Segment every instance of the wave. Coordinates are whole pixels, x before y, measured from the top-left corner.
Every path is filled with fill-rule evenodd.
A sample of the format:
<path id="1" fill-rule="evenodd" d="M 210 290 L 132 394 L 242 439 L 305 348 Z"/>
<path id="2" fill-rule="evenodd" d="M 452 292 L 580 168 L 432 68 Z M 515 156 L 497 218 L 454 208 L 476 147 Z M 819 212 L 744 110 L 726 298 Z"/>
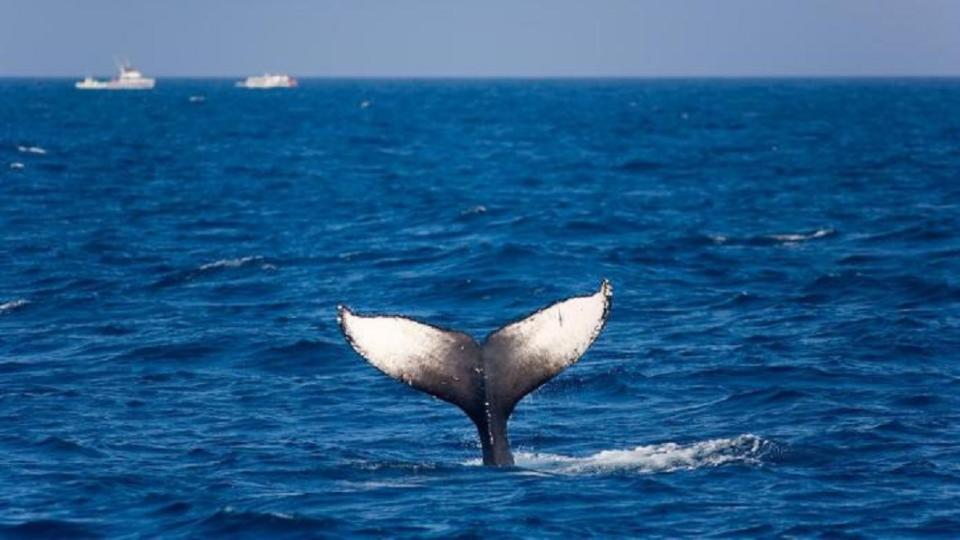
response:
<path id="1" fill-rule="evenodd" d="M 709 234 L 705 235 L 705 239 L 710 243 L 717 245 L 734 245 L 757 246 L 782 245 L 790 245 L 829 237 L 838 233 L 834 228 L 820 228 L 809 232 L 804 232 L 760 235 L 759 236 L 741 237 L 739 238 L 721 234 Z"/>
<path id="2" fill-rule="evenodd" d="M 100 538 L 102 535 L 90 525 L 81 522 L 50 519 L 38 519 L 11 525 L 0 525 L 0 536 L 7 538 L 71 538 L 75 539 Z"/>
<path id="3" fill-rule="evenodd" d="M 28 300 L 21 298 L 0 304 L 0 313 L 5 313 L 17 309 L 26 305 L 30 303 Z"/>
<path id="4" fill-rule="evenodd" d="M 478 205 L 470 208 L 465 209 L 460 212 L 460 216 L 464 216 L 477 215 L 487 213 L 488 210 L 486 206 L 482 205 Z"/>
<path id="5" fill-rule="evenodd" d="M 584 457 L 574 457 L 543 453 L 516 452 L 515 457 L 516 466 L 537 471 L 561 474 L 598 474 L 623 471 L 643 473 L 665 473 L 683 470 L 691 470 L 737 463 L 755 465 L 762 463 L 762 458 L 773 449 L 774 443 L 749 433 L 732 438 L 713 439 L 685 445 L 672 442 L 653 445 L 640 446 L 627 450 L 606 450 Z M 469 464 L 479 464 L 480 460 L 473 460 Z"/>
<path id="6" fill-rule="evenodd" d="M 237 268 L 248 264 L 262 261 L 264 257 L 258 256 L 247 256 L 242 258 L 224 259 L 218 260 L 214 262 L 201 265 L 198 270 L 204 271 L 222 268 Z"/>
<path id="7" fill-rule="evenodd" d="M 646 172 L 661 170 L 666 165 L 664 163 L 657 161 L 642 159 L 630 159 L 630 160 L 617 164 L 614 168 L 619 171 L 636 173 L 639 172 Z"/>
<path id="8" fill-rule="evenodd" d="M 258 264 L 260 269 L 266 271 L 272 271 L 277 269 L 277 266 L 268 262 L 263 256 L 245 256 L 243 257 L 217 260 L 213 262 L 203 264 L 193 269 L 176 271 L 166 275 L 153 284 L 153 287 L 158 287 L 162 288 L 181 284 L 192 280 L 201 276 L 227 269 L 243 268 Z"/>
<path id="9" fill-rule="evenodd" d="M 144 345 L 118 354 L 115 358 L 119 360 L 152 361 L 186 361 L 210 357 L 223 350 L 219 343 L 212 341 L 201 342 L 197 341 L 180 343 L 156 344 Z"/>
<path id="10" fill-rule="evenodd" d="M 64 455 L 72 455 L 88 457 L 102 457 L 105 455 L 98 450 L 88 447 L 76 442 L 56 436 L 48 436 L 36 442 L 35 447 L 46 451 Z"/>
<path id="11" fill-rule="evenodd" d="M 204 520 L 202 524 L 205 530 L 214 534 L 250 536 L 293 535 L 305 534 L 312 531 L 328 531 L 339 525 L 338 521 L 332 518 L 315 518 L 302 515 L 268 511 L 241 510 L 226 506 Z"/>
<path id="12" fill-rule="evenodd" d="M 794 233 L 771 235 L 766 237 L 770 239 L 779 242 L 790 243 L 794 243 L 812 240 L 822 238 L 833 235 L 836 231 L 834 229 L 826 228 L 821 228 L 809 233 Z"/>
<path id="13" fill-rule="evenodd" d="M 22 153 L 29 153 L 34 154 L 43 155 L 47 154 L 47 150 L 41 147 L 37 146 L 28 146 L 20 145 L 16 148 Z"/>
<path id="14" fill-rule="evenodd" d="M 25 164 L 21 162 L 11 162 L 9 166 L 10 169 L 23 169 L 25 168 Z"/>
<path id="15" fill-rule="evenodd" d="M 281 344 L 256 352 L 245 366 L 261 369 L 277 373 L 284 373 L 321 374 L 332 373 L 335 368 L 328 363 L 317 365 L 316 358 L 335 357 L 338 352 L 342 350 L 340 343 L 320 339 L 316 340 L 301 339 L 291 343 Z"/>

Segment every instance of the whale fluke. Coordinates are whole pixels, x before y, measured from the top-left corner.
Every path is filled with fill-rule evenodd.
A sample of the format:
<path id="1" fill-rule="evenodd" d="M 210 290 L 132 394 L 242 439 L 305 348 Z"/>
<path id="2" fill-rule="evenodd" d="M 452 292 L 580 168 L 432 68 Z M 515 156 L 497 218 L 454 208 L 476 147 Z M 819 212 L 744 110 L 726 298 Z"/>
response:
<path id="1" fill-rule="evenodd" d="M 513 464 L 506 429 L 508 417 L 522 398 L 577 361 L 598 336 L 608 317 L 612 299 L 612 287 L 605 279 L 596 293 L 557 302 L 490 334 L 481 345 L 466 334 L 444 329 L 401 316 L 371 316 L 357 315 L 345 306 L 338 306 L 338 322 L 348 342 L 362 356 L 382 372 L 402 382 L 460 407 L 477 426 L 485 465 L 508 466 Z"/>

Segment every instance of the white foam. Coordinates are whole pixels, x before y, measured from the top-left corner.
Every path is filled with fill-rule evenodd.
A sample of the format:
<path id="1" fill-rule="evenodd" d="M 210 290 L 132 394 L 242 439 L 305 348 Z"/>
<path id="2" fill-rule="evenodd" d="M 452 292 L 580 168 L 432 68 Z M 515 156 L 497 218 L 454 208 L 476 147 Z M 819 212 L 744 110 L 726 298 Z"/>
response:
<path id="1" fill-rule="evenodd" d="M 759 464 L 763 456 L 771 447 L 771 443 L 751 433 L 732 438 L 713 439 L 685 445 L 671 442 L 637 447 L 627 450 L 606 450 L 584 457 L 574 457 L 542 453 L 518 452 L 514 455 L 517 467 L 557 474 L 598 474 L 621 471 L 628 471 L 640 473 L 661 473 L 718 466 L 732 463 Z M 481 460 L 471 460 L 468 464 L 479 465 Z"/>
<path id="2" fill-rule="evenodd" d="M 247 256 L 247 257 L 228 259 L 223 259 L 210 263 L 205 264 L 200 267 L 200 271 L 223 268 L 235 268 L 240 267 L 249 263 L 261 261 L 264 257 L 256 256 Z"/>
<path id="3" fill-rule="evenodd" d="M 345 491 L 366 491 L 384 489 L 411 488 L 423 488 L 423 483 L 414 481 L 365 481 L 361 482 L 347 481 L 339 483 L 343 487 Z"/>
<path id="4" fill-rule="evenodd" d="M 205 96 L 199 95 L 193 95 L 189 97 L 189 101 L 193 103 L 204 102 L 205 100 Z"/>
<path id="5" fill-rule="evenodd" d="M 9 167 L 12 169 L 21 169 L 25 168 L 25 165 L 21 162 L 12 162 Z"/>
<path id="6" fill-rule="evenodd" d="M 18 146 L 17 148 L 20 152 L 25 153 L 30 153 L 42 155 L 47 154 L 47 150 L 41 147 L 37 146 Z"/>
<path id="7" fill-rule="evenodd" d="M 716 244 L 724 244 L 728 241 L 728 237 L 723 235 L 709 235 L 708 237 Z"/>
<path id="8" fill-rule="evenodd" d="M 460 215 L 469 215 L 482 214 L 487 212 L 487 208 L 483 205 L 478 205 L 462 211 Z"/>
<path id="9" fill-rule="evenodd" d="M 296 516 L 280 512 L 264 511 L 257 511 L 249 512 L 238 510 L 229 505 L 222 508 L 218 513 L 226 515 L 236 515 L 241 516 L 246 514 L 257 515 L 261 515 L 270 518 L 287 521 L 292 521 L 297 519 Z"/>
<path id="10" fill-rule="evenodd" d="M 798 242 L 821 238 L 831 235 L 835 233 L 834 229 L 825 228 L 823 229 L 819 229 L 812 233 L 806 234 L 788 234 L 772 235 L 768 237 L 772 239 L 781 242 Z"/>
<path id="11" fill-rule="evenodd" d="M 11 311 L 15 309 L 19 308 L 29 303 L 29 301 L 25 299 L 20 298 L 15 300 L 0 304 L 0 313 Z"/>

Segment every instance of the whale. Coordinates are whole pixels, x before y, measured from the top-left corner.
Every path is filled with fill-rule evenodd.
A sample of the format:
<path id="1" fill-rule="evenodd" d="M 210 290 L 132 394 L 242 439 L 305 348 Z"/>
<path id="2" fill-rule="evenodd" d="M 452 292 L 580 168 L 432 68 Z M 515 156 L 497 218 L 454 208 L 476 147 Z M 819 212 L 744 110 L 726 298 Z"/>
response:
<path id="1" fill-rule="evenodd" d="M 337 306 L 337 321 L 346 341 L 364 359 L 383 373 L 418 390 L 455 405 L 475 424 L 481 445 L 484 465 L 502 467 L 515 465 L 507 433 L 507 421 L 521 399 L 578 361 L 597 338 L 606 324 L 612 305 L 613 290 L 609 281 L 603 279 L 596 293 L 572 297 L 553 303 L 498 329 L 479 342 L 469 335 L 398 315 L 361 315 L 342 304 Z"/>

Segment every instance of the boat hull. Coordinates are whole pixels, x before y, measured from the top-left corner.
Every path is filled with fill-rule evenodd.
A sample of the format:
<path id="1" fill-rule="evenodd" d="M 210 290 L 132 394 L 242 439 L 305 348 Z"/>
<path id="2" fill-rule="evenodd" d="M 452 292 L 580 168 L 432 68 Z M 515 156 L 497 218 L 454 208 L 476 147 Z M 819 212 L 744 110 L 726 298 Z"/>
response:
<path id="1" fill-rule="evenodd" d="M 89 81 L 83 81 L 75 83 L 75 88 L 83 90 L 149 90 L 155 88 L 155 81 L 151 79 L 133 82 L 99 81 L 87 82 Z"/>
<path id="2" fill-rule="evenodd" d="M 237 82 L 236 85 L 238 88 L 255 89 L 295 88 L 299 84 L 295 78 L 284 75 L 274 75 L 268 74 L 261 77 L 249 77 L 243 81 Z"/>

